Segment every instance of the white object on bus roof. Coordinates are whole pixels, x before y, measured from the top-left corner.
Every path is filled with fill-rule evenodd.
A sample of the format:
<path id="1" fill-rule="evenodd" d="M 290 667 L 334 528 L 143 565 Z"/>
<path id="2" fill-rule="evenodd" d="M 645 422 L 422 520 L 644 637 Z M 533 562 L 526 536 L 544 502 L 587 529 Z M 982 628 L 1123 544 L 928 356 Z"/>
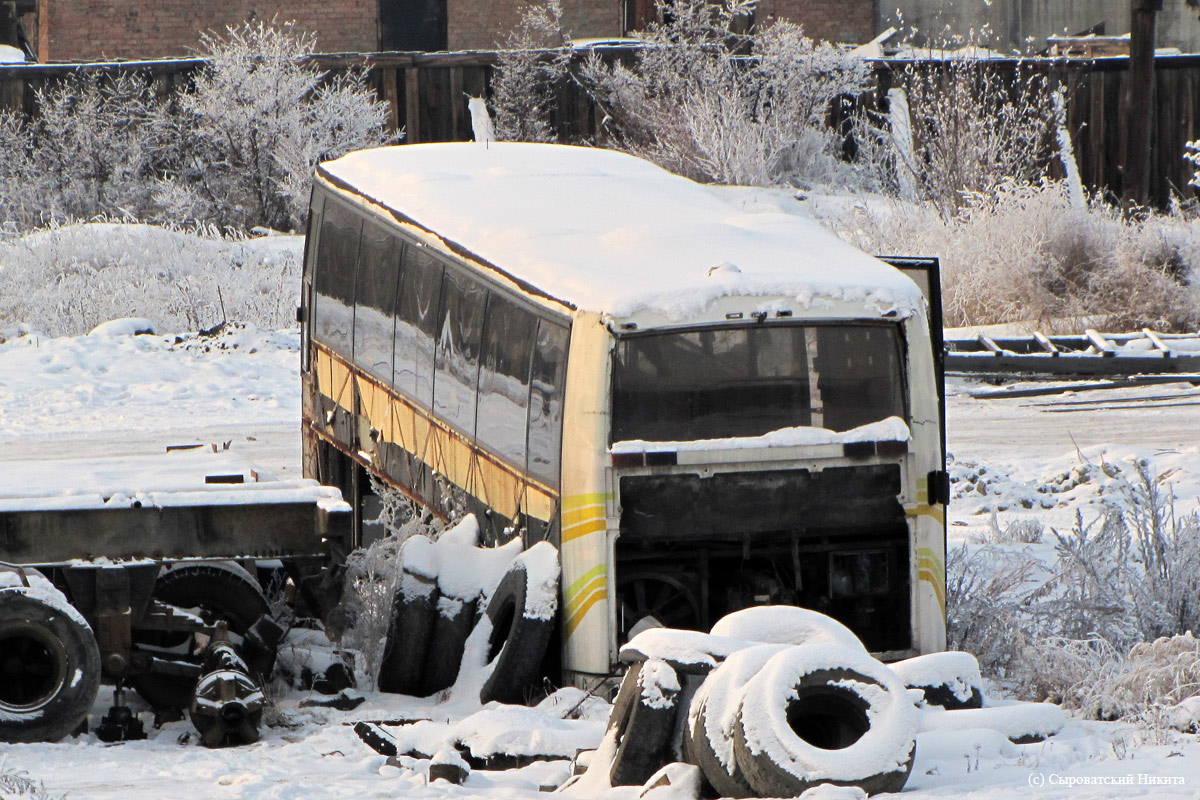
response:
<path id="1" fill-rule="evenodd" d="M 779 203 L 744 202 L 745 194 L 699 184 L 629 155 L 604 149 L 525 143 L 397 145 L 355 152 L 323 165 L 321 170 L 369 200 L 392 209 L 445 240 L 565 304 L 622 318 L 646 311 L 678 321 L 706 311 L 720 297 L 765 295 L 794 298 L 796 311 L 829 308 L 830 303 L 850 303 L 867 315 L 911 316 L 923 301 L 917 286 L 898 271 L 848 244 L 799 211 L 789 214 Z"/>

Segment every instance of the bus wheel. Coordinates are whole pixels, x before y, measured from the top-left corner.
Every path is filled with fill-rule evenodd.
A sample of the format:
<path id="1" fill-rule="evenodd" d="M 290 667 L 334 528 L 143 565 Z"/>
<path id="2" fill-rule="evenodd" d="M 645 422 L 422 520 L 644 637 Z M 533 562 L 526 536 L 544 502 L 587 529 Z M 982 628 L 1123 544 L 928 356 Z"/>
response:
<path id="1" fill-rule="evenodd" d="M 246 570 L 235 564 L 223 563 L 190 564 L 165 570 L 156 580 L 152 595 L 154 600 L 182 609 L 199 609 L 199 615 L 210 625 L 225 619 L 231 634 L 242 635 L 263 616 L 270 614 L 270 607 L 258 583 Z M 196 681 L 190 678 L 150 672 L 135 676 L 130 681 L 139 694 L 155 708 L 188 709 Z M 200 663 L 194 635 L 186 632 L 134 631 L 134 646 L 150 653 L 166 651 L 174 658 Z"/>
<path id="2" fill-rule="evenodd" d="M 913 766 L 917 713 L 902 682 L 886 667 L 865 654 L 844 647 L 816 644 L 789 648 L 771 659 L 744 687 L 734 727 L 733 758 L 755 792 L 762 797 L 797 797 L 820 782 L 858 787 L 870 794 L 901 791 Z"/>
<path id="3" fill-rule="evenodd" d="M 24 587 L 0 589 L 0 741 L 13 742 L 56 741 L 76 730 L 85 718 L 97 696 L 101 674 L 101 666 L 98 646 L 90 627 L 73 609 L 57 607 Z"/>
<path id="4" fill-rule="evenodd" d="M 696 630 L 701 628 L 701 613 L 700 604 L 693 590 L 682 580 L 667 571 L 630 570 L 618 572 L 618 592 L 620 636 L 620 643 L 625 643 L 644 627 L 665 627 Z"/>
<path id="5" fill-rule="evenodd" d="M 494 700 L 506 703 L 524 704 L 528 690 L 534 689 L 541 672 L 541 665 L 554 628 L 557 609 L 559 568 L 557 550 L 547 542 L 539 542 L 515 558 L 486 604 L 485 614 L 492 626 L 487 652 L 487 668 L 490 673 L 480 692 L 480 702 L 485 703 Z"/>
<path id="6" fill-rule="evenodd" d="M 641 786 L 665 764 L 671 761 L 671 742 L 674 731 L 681 687 L 678 673 L 663 660 L 650 659 L 640 664 L 631 665 L 622 683 L 621 692 L 626 690 L 625 683 L 631 683 L 629 699 L 620 719 L 616 720 L 618 745 L 610 770 L 610 783 L 614 786 Z"/>

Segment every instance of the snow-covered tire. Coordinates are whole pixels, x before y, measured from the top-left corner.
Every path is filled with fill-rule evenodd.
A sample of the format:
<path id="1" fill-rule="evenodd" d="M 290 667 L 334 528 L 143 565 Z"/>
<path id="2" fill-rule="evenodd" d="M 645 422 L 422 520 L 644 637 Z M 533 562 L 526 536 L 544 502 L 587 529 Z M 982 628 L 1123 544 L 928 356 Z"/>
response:
<path id="1" fill-rule="evenodd" d="M 480 691 L 480 702 L 525 703 L 527 693 L 536 685 L 541 672 L 542 661 L 554 630 L 557 609 L 559 568 L 557 550 L 547 542 L 539 542 L 519 555 L 513 561 L 488 600 L 485 614 L 491 625 L 486 658 L 488 676 Z"/>
<path id="2" fill-rule="evenodd" d="M 734 731 L 734 757 L 742 773 L 760 797 L 795 797 L 821 783 L 859 787 L 869 794 L 902 790 L 912 768 L 918 715 L 902 682 L 884 665 L 864 653 L 843 647 L 817 644 L 790 648 L 771 658 L 742 691 Z"/>
<path id="3" fill-rule="evenodd" d="M 910 688 L 923 691 L 926 705 L 937 706 L 950 710 L 981 708 L 983 704 L 982 680 L 977 660 L 972 654 L 959 651 L 949 651 L 919 656 L 891 664 L 892 671 Z"/>
<path id="4" fill-rule="evenodd" d="M 437 613 L 438 593 L 436 576 L 417 573 L 411 567 L 402 563 L 400 576 L 394 593 L 390 625 L 376 683 L 381 691 L 400 694 L 417 695 L 421 691 L 424 668 Z"/>
<path id="5" fill-rule="evenodd" d="M 918 732 L 982 729 L 997 731 L 1016 744 L 1027 744 L 1041 741 L 1058 733 L 1066 722 L 1066 715 L 1059 706 L 1049 703 L 1021 703 L 975 709 L 941 710 L 922 710 L 919 715 Z"/>
<path id="6" fill-rule="evenodd" d="M 667 763 L 674 760 L 671 756 L 672 742 L 678 709 L 681 687 L 678 674 L 669 664 L 655 658 L 630 667 L 623 680 L 620 694 L 626 691 L 626 684 L 631 684 L 620 719 L 614 717 L 617 727 L 617 749 L 610 768 L 610 783 L 614 786 L 641 786 Z"/>
<path id="7" fill-rule="evenodd" d="M 11 742 L 57 741 L 77 729 L 96 699 L 101 675 L 101 662 L 97 643 L 91 629 L 83 618 L 63 601 L 59 608 L 31 589 L 18 587 L 0 590 L 0 741 Z"/>
<path id="8" fill-rule="evenodd" d="M 269 604 L 256 579 L 238 564 L 222 562 L 206 564 L 187 564 L 162 571 L 156 580 L 152 595 L 155 600 L 183 609 L 199 608 L 201 616 L 210 624 L 226 620 L 230 633 L 242 635 L 263 616 L 270 613 Z M 187 709 L 191 702 L 195 681 L 190 678 L 147 672 L 130 680 L 133 686 L 144 699 L 156 708 Z M 134 644 L 157 648 L 183 648 L 189 654 L 196 650 L 191 645 L 191 634 L 184 633 L 170 634 L 154 631 L 134 631 Z"/>
<path id="9" fill-rule="evenodd" d="M 865 648 L 857 636 L 847 627 L 831 617 L 806 608 L 781 606 L 757 606 L 744 609 L 726 615 L 716 622 L 710 631 L 713 635 L 753 642 L 797 645 L 810 644 L 830 644 L 856 648 L 865 652 Z"/>
<path id="10" fill-rule="evenodd" d="M 426 654 L 423 663 L 419 695 L 428 696 L 452 686 L 456 681 L 461 665 L 465 643 L 476 621 L 476 604 L 474 600 L 466 602 L 452 598 L 439 597 Z"/>
<path id="11" fill-rule="evenodd" d="M 734 758 L 732 729 L 741 692 L 746 683 L 756 675 L 770 659 L 787 649 L 788 645 L 760 644 L 736 651 L 708 675 L 690 702 L 688 719 L 683 732 L 683 751 L 687 760 L 699 767 L 706 781 L 721 797 L 751 797 L 757 794 L 743 775 Z"/>

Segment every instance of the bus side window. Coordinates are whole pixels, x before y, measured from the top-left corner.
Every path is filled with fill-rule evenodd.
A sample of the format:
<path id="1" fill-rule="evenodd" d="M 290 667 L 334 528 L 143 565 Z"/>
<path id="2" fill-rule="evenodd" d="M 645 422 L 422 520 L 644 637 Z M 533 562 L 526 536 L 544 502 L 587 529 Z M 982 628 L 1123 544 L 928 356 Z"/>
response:
<path id="1" fill-rule="evenodd" d="M 526 461 L 527 412 L 529 403 L 529 372 L 537 320 L 535 316 L 502 297 L 493 291 L 488 304 L 482 361 L 479 380 L 479 395 L 476 431 L 477 440 L 517 467 L 524 468 Z"/>
<path id="2" fill-rule="evenodd" d="M 446 271 L 443 280 L 442 297 L 435 349 L 434 414 L 455 426 L 470 438 L 474 439 L 480 350 L 484 314 L 488 293 L 486 289 L 469 278 Z"/>
<path id="3" fill-rule="evenodd" d="M 539 324 L 531 372 L 531 387 L 529 409 L 528 455 L 528 472 L 536 478 L 553 487 L 558 487 L 563 413 L 563 393 L 568 337 L 568 328 L 541 319 Z"/>
<path id="4" fill-rule="evenodd" d="M 374 224 L 367 224 L 363 229 L 359 255 L 355 314 L 354 319 L 354 361 L 361 368 L 390 383 L 392 376 L 394 325 L 393 317 L 400 266 L 401 243 L 389 230 Z"/>
<path id="5" fill-rule="evenodd" d="M 426 247 L 408 244 L 404 247 L 402 272 L 398 308 L 395 325 L 394 384 L 396 388 L 427 408 L 432 408 L 433 399 L 434 340 L 436 335 L 444 266 L 431 255 Z"/>
<path id="6" fill-rule="evenodd" d="M 311 201 L 309 216 L 307 221 L 301 299 L 301 313 L 297 320 L 302 323 L 301 371 L 307 373 L 311 370 L 311 349 L 308 344 L 311 337 L 313 295 L 312 294 L 313 276 L 316 269 L 319 235 L 325 200 L 324 196 L 314 192 Z"/>
<path id="7" fill-rule="evenodd" d="M 345 357 L 352 358 L 353 311 L 355 286 L 355 273 L 362 222 L 349 210 L 337 203 L 327 202 L 323 216 L 317 256 L 312 329 L 314 338 Z"/>

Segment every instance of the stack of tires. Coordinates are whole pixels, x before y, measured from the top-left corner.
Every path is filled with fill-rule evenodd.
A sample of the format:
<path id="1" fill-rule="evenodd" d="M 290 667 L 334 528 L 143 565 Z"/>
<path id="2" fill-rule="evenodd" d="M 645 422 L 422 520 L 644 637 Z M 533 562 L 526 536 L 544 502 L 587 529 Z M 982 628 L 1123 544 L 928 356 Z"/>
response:
<path id="1" fill-rule="evenodd" d="M 651 657 L 632 665 L 623 681 L 609 726 L 611 758 L 607 764 L 612 785 L 635 785 L 645 782 L 676 755 L 699 768 L 706 783 L 720 797 L 793 797 L 819 784 L 857 786 L 869 793 L 901 790 L 912 768 L 918 714 L 906 686 L 888 667 L 871 657 L 851 631 L 826 616 L 798 607 L 758 607 L 724 617 L 712 630 L 712 652 L 717 654 L 716 666 L 706 673 L 696 668 L 705 658 Z M 664 648 L 638 648 L 636 639 L 626 651 L 642 653 Z"/>
<path id="2" fill-rule="evenodd" d="M 462 684 L 465 691 L 478 692 L 480 702 L 522 703 L 540 682 L 543 662 L 552 635 L 557 611 L 559 567 L 557 549 L 543 541 L 522 552 L 519 539 L 499 548 L 481 548 L 477 544 L 478 526 L 471 519 L 444 533 L 437 541 L 418 535 L 406 540 L 399 554 L 399 576 L 394 594 L 391 621 L 377 682 L 382 691 L 425 697 Z"/>

